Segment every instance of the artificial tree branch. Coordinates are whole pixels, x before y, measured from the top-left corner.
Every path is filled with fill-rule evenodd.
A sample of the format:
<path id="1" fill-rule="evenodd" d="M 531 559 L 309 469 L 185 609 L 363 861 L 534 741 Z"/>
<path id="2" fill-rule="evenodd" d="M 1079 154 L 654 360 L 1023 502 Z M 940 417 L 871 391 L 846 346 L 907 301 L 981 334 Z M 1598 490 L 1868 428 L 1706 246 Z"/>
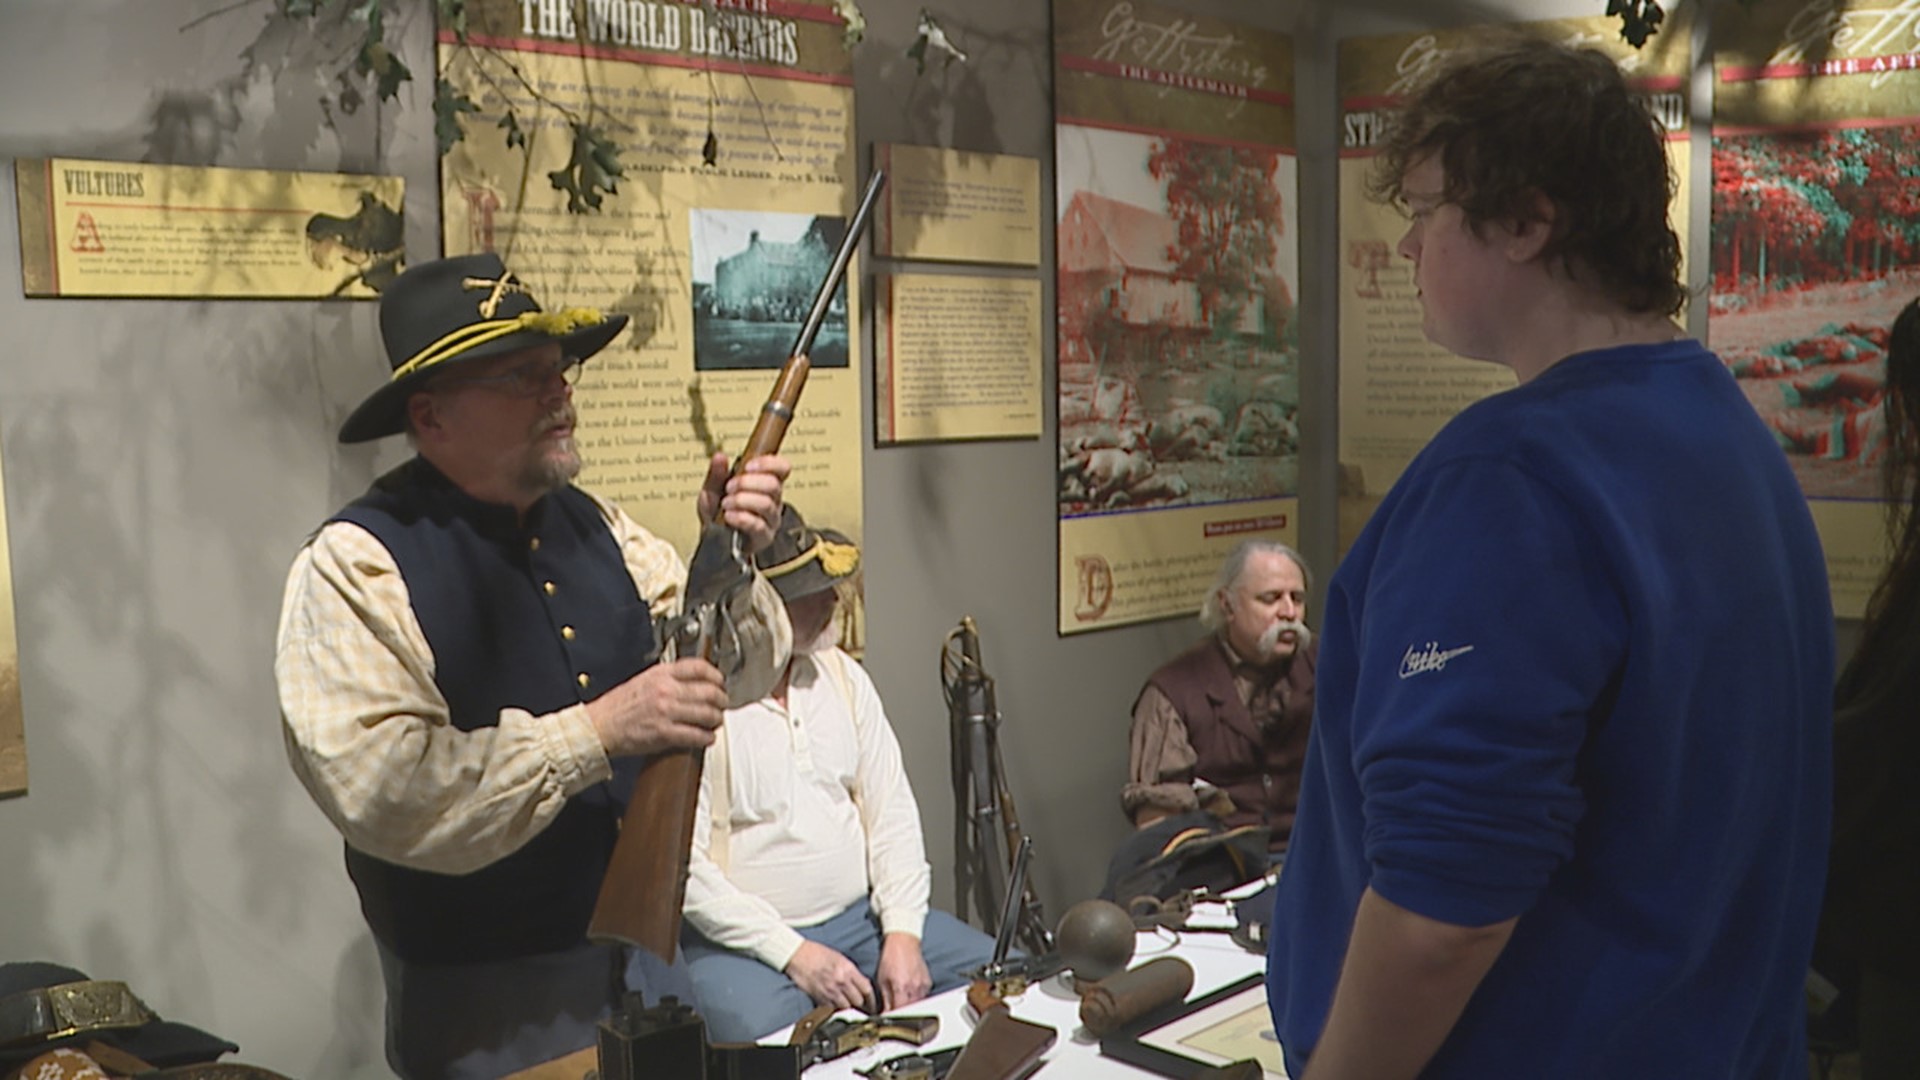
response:
<path id="1" fill-rule="evenodd" d="M 1621 35 L 1630 44 L 1637 48 L 1643 47 L 1646 42 L 1657 30 L 1664 18 L 1665 13 L 1658 0 L 1609 0 L 1606 14 L 1610 16 L 1619 15 L 1622 24 Z"/>
<path id="2" fill-rule="evenodd" d="M 601 209 L 606 195 L 617 194 L 617 181 L 625 178 L 616 147 L 604 129 L 591 118 L 600 111 L 589 92 L 587 113 L 584 117 L 541 90 L 512 58 L 491 49 L 480 49 L 465 41 L 463 29 L 456 32 L 460 54 L 470 57 L 471 67 L 504 102 L 508 96 L 500 81 L 479 56 L 480 52 L 504 65 L 524 92 L 541 105 L 552 109 L 566 119 L 572 139 L 567 164 L 546 174 L 554 189 L 566 193 L 568 212 L 584 213 Z M 436 87 L 436 118 L 444 114 L 458 131 L 442 149 L 442 153 L 465 136 L 459 113 L 467 111 L 456 103 L 439 100 L 458 91 L 443 79 Z M 503 105 L 503 114 L 496 126 L 503 131 L 508 149 L 520 149 L 525 156 L 532 153 L 528 137 L 512 105 Z"/>

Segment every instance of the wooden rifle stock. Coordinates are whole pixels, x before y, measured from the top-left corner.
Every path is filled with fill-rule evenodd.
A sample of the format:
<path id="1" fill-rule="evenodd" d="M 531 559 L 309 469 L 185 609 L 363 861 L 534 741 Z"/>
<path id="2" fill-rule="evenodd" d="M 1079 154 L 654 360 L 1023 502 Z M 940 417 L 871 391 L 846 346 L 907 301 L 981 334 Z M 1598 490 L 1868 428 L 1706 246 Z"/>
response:
<path id="1" fill-rule="evenodd" d="M 684 751 L 655 755 L 640 769 L 587 931 L 590 940 L 638 945 L 671 964 L 677 952 L 704 753 Z M 778 452 L 810 372 L 810 349 L 844 277 L 886 180 L 883 172 L 875 169 L 793 347 L 732 471 L 736 475 L 753 459 Z M 687 608 L 663 657 L 695 655 L 711 660 L 715 630 L 730 589 L 715 597 L 705 597 L 698 578 L 704 573 L 736 567 L 752 572 L 742 535 L 717 520 L 704 529 L 689 570 Z"/>

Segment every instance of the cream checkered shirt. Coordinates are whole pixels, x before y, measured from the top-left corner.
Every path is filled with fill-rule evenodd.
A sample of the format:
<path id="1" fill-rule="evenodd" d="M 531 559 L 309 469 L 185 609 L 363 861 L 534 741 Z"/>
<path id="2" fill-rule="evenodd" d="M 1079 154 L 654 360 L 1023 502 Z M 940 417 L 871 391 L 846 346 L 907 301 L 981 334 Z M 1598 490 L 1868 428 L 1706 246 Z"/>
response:
<path id="1" fill-rule="evenodd" d="M 539 717 L 521 709 L 502 709 L 498 725 L 465 732 L 451 726 L 447 704 L 434 682 L 434 660 L 392 555 L 370 534 L 354 524 L 334 522 L 323 527 L 296 556 L 285 585 L 275 664 L 285 737 L 293 769 L 327 817 L 354 847 L 392 863 L 443 873 L 467 873 L 510 855 L 548 825 L 570 797 L 611 775 L 611 765 L 581 703 Z M 740 620 L 746 664 L 728 685 L 734 705 L 754 701 L 771 691 L 791 649 L 791 632 L 777 593 L 756 574 L 749 617 Z M 659 615 L 677 612 L 685 584 L 686 566 L 671 545 L 641 528 L 616 506 L 595 497 L 642 599 Z"/>

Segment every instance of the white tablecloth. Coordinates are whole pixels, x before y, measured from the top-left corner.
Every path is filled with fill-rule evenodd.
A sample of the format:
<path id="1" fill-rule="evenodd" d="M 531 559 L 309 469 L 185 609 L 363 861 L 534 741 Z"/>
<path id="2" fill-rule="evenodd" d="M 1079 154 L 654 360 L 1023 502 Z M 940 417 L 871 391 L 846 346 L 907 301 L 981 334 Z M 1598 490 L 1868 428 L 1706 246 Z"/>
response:
<path id="1" fill-rule="evenodd" d="M 1008 1002 L 1013 1017 L 1054 1027 L 1059 1034 L 1039 1073 L 1039 1079 L 1072 1080 L 1103 1077 L 1152 1077 L 1154 1073 L 1101 1055 L 1097 1040 L 1078 1022 L 1080 1000 L 1060 977 L 1049 979 Z M 1155 931 L 1138 935 L 1133 966 L 1162 955 L 1178 956 L 1193 965 L 1196 980 L 1187 1000 L 1192 1000 L 1264 969 L 1264 956 L 1245 951 L 1223 933 Z M 931 1052 L 963 1044 L 972 1030 L 962 987 L 895 1011 L 903 1015 L 934 1015 L 940 1019 L 940 1032 L 919 1052 Z M 856 1071 L 916 1051 L 907 1044 L 887 1041 L 806 1070 L 807 1080 L 860 1080 Z M 785 1043 L 788 1030 L 762 1040 L 769 1043 Z M 856 1019 L 860 1014 L 846 1011 L 840 1015 Z M 1226 910 L 1222 904 L 1213 922 Z M 1230 914 L 1223 921 L 1231 926 Z"/>

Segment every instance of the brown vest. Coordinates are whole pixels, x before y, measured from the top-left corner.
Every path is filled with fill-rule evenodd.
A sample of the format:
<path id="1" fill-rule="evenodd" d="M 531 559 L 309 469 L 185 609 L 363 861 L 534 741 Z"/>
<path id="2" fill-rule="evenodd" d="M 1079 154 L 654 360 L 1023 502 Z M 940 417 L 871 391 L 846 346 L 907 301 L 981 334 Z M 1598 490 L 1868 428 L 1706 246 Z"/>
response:
<path id="1" fill-rule="evenodd" d="M 1216 636 L 1209 636 L 1159 668 L 1147 681 L 1166 696 L 1185 723 L 1189 742 L 1198 757 L 1194 775 L 1226 791 L 1236 806 L 1228 825 L 1264 824 L 1271 830 L 1270 850 L 1285 850 L 1295 814 L 1314 701 L 1314 676 L 1318 641 L 1298 652 L 1268 695 L 1256 689 L 1252 704 L 1258 715 L 1239 699 L 1227 657 Z"/>

